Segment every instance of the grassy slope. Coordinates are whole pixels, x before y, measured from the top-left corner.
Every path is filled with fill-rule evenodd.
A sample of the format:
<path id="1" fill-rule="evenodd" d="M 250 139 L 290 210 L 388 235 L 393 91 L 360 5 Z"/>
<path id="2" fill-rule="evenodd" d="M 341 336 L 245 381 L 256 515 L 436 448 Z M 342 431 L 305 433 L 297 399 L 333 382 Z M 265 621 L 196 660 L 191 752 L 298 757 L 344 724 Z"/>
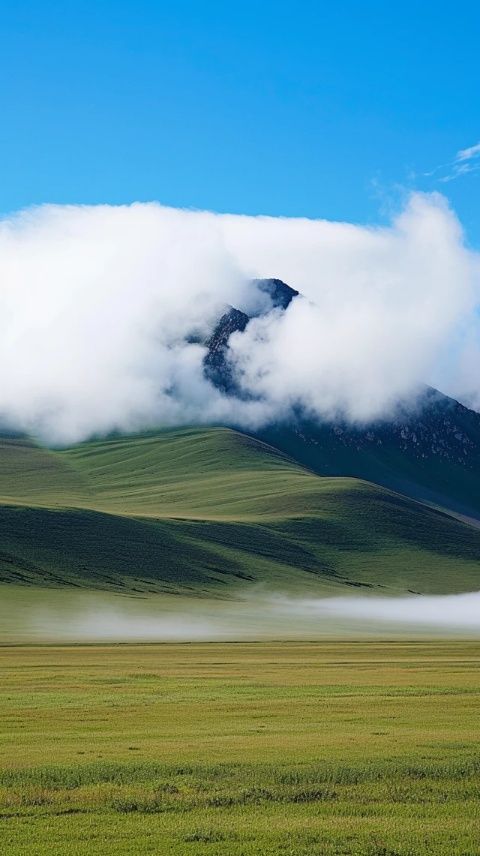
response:
<path id="1" fill-rule="evenodd" d="M 469 590 L 479 588 L 480 531 L 374 485 L 348 478 L 320 478 L 262 443 L 228 429 L 180 429 L 148 435 L 87 443 L 67 451 L 51 452 L 20 441 L 3 441 L 0 453 L 0 579 L 6 581 L 51 584 L 67 583 L 131 591 L 176 591 L 228 595 L 236 588 L 257 581 L 274 588 L 334 590 L 363 586 L 365 590 L 443 592 Z"/>
<path id="2" fill-rule="evenodd" d="M 79 473 L 71 467 L 55 452 L 42 448 L 25 438 L 8 438 L 0 437 L 0 502 L 10 504 L 17 504 L 57 506 L 74 505 L 84 497 L 88 491 Z"/>
<path id="3" fill-rule="evenodd" d="M 373 443 L 371 447 L 353 445 L 345 446 L 335 436 L 328 427 L 312 425 L 309 429 L 316 442 L 308 442 L 291 428 L 282 426 L 269 428 L 259 432 L 259 438 L 275 446 L 305 466 L 322 475 L 335 476 L 346 476 L 368 480 L 423 502 L 475 519 L 480 520 L 480 493 L 478 483 L 478 457 L 472 470 L 459 465 L 457 461 L 440 460 L 436 457 L 428 456 L 424 459 L 407 454 L 398 448 L 398 441 L 384 437 L 381 447 Z M 478 415 L 466 411 L 455 416 L 459 429 L 480 440 L 478 433 Z"/>

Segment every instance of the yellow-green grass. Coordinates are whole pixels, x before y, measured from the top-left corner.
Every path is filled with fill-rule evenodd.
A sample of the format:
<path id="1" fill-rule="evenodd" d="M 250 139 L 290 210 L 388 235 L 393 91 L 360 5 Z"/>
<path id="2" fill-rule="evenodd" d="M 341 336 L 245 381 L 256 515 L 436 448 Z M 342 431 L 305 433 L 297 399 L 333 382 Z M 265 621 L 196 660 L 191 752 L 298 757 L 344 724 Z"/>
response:
<path id="1" fill-rule="evenodd" d="M 267 445 L 235 431 L 221 428 L 183 428 L 147 435 L 91 442 L 63 451 L 47 450 L 21 440 L 5 440 L 0 448 L 0 582 L 53 586 L 67 585 L 118 590 L 126 593 L 175 592 L 227 598 L 258 583 L 273 589 L 302 591 L 313 586 L 320 592 L 358 589 L 385 594 L 407 591 L 437 593 L 475 590 L 479 588 L 480 530 L 377 486 L 356 479 L 320 477 Z"/>
<path id="2" fill-rule="evenodd" d="M 9 854 L 153 854 L 229 856 L 432 856 L 474 856 L 478 854 L 480 749 L 478 729 L 480 642 L 314 643 L 211 644 L 0 648 L 2 691 L 0 702 L 1 773 L 0 786 L 2 852 Z"/>
<path id="3" fill-rule="evenodd" d="M 374 491 L 374 487 L 355 479 L 341 478 L 320 478 L 271 447 L 236 431 L 222 428 L 192 429 L 187 428 L 90 442 L 62 451 L 49 450 L 21 440 L 0 440 L 0 503 L 51 508 L 87 508 L 106 513 L 142 517 L 237 521 L 274 520 L 320 512 L 334 517 L 337 501 L 343 493 Z"/>
<path id="4" fill-rule="evenodd" d="M 26 505 L 54 507 L 66 507 L 75 505 L 85 499 L 85 486 L 80 475 L 72 468 L 54 451 L 43 448 L 27 438 L 0 438 L 0 500 L 2 504 Z"/>

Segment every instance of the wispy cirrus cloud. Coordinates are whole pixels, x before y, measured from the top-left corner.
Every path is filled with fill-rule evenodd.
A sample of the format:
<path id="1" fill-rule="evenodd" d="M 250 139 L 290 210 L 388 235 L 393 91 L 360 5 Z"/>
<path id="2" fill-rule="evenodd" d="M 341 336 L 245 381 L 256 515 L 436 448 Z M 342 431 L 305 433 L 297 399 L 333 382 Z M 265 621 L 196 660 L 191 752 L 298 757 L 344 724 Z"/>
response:
<path id="1" fill-rule="evenodd" d="M 456 160 L 459 161 L 468 161 L 474 158 L 480 157 L 480 141 L 478 143 L 472 146 L 465 149 L 461 150 L 457 153 Z"/>
<path id="2" fill-rule="evenodd" d="M 436 176 L 436 180 L 441 183 L 448 183 L 456 179 L 469 174 L 480 172 L 480 142 L 460 150 L 456 154 L 453 160 L 435 167 L 434 169 L 424 174 L 427 177 L 431 177 Z"/>

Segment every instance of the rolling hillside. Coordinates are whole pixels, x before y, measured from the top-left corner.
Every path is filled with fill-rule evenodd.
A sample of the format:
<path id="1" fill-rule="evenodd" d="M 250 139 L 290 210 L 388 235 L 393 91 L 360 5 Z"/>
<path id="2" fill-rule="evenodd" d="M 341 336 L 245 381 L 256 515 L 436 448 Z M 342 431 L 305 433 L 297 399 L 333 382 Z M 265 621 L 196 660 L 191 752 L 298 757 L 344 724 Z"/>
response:
<path id="1" fill-rule="evenodd" d="M 427 389 L 418 404 L 398 414 L 389 421 L 372 423 L 365 427 L 356 427 L 344 424 L 319 424 L 303 419 L 295 423 L 271 426 L 258 433 L 258 438 L 274 445 L 319 474 L 338 476 L 346 475 L 368 480 L 434 506 L 480 522 L 480 415 L 433 389 Z"/>
<path id="2" fill-rule="evenodd" d="M 319 476 L 267 444 L 230 429 L 185 429 L 87 443 L 62 451 L 46 450 L 25 439 L 2 439 L 0 446 L 0 581 L 32 585 L 68 585 L 136 593 L 165 592 L 226 598 L 259 584 L 263 589 L 302 592 L 449 592 L 474 590 L 480 587 L 480 531 L 435 510 L 365 481 L 349 478 Z"/>

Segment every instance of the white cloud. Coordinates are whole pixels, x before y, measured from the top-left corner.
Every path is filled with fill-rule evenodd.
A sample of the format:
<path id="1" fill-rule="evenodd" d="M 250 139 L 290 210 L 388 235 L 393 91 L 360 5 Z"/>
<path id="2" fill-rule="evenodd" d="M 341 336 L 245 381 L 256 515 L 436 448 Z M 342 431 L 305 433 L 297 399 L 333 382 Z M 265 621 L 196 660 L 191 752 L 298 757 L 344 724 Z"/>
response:
<path id="1" fill-rule="evenodd" d="M 480 157 L 480 141 L 478 143 L 472 146 L 459 151 L 456 156 L 456 161 L 467 161 L 473 159 L 471 158 Z"/>
<path id="2" fill-rule="evenodd" d="M 480 171 L 480 142 L 474 145 L 458 151 L 453 161 L 439 166 L 424 175 L 430 177 L 439 173 L 444 173 L 438 176 L 439 183 L 448 183 L 462 176 Z"/>
<path id="3" fill-rule="evenodd" d="M 342 411 L 355 420 L 381 415 L 423 381 L 443 382 L 439 367 L 448 363 L 449 392 L 462 392 L 456 368 L 463 357 L 456 344 L 460 330 L 469 330 L 470 339 L 477 334 L 478 257 L 465 249 L 459 224 L 442 196 L 416 194 L 389 228 L 368 228 L 345 223 L 282 218 L 233 216 L 175 210 L 155 204 L 87 207 L 44 206 L 4 220 L 0 227 L 0 412 L 10 423 L 58 442 L 70 442 L 115 429 L 130 430 L 153 425 L 209 421 L 254 424 L 287 412 L 293 402 L 300 402 L 320 417 Z M 306 296 L 294 302 L 283 317 L 274 312 L 253 322 L 232 340 L 232 354 L 245 388 L 262 400 L 232 403 L 211 386 L 201 373 L 205 348 L 190 341 L 192 331 L 207 332 L 225 303 L 245 307 L 250 277 L 279 276 Z"/>

